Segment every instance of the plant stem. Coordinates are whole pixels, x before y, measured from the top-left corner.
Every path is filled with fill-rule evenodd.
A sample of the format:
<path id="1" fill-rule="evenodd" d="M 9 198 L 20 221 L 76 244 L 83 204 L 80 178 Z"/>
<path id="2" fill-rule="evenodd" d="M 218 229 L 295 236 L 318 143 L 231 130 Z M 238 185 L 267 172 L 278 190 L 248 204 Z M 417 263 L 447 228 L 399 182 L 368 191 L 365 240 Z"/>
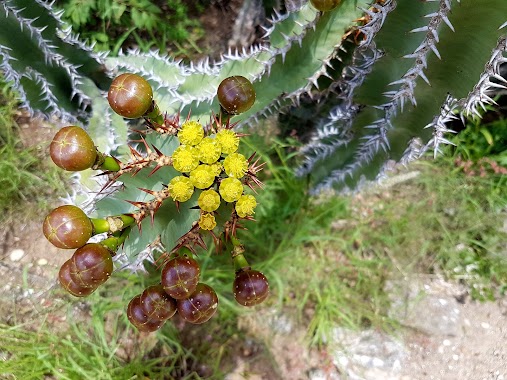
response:
<path id="1" fill-rule="evenodd" d="M 131 227 L 129 226 L 119 233 L 117 232 L 115 235 L 108 238 L 99 243 L 100 244 L 107 248 L 112 252 L 116 252 L 119 246 L 124 243 L 129 234 L 131 230 Z"/>
<path id="2" fill-rule="evenodd" d="M 97 152 L 97 157 L 93 166 L 92 165 L 92 169 L 97 170 L 103 170 L 107 171 L 116 172 L 120 170 L 121 169 L 120 164 L 114 157 L 104 154 L 98 151 Z"/>
<path id="3" fill-rule="evenodd" d="M 234 247 L 231 253 L 231 256 L 236 272 L 249 269 L 251 268 L 248 262 L 243 254 L 245 250 L 244 247 L 236 237 L 232 236 L 231 239 L 231 243 L 232 241 Z"/>
<path id="4" fill-rule="evenodd" d="M 161 112 L 157 104 L 156 104 L 154 100 L 152 106 L 144 116 L 144 117 L 148 119 L 155 124 L 162 125 L 164 125 L 164 117 Z"/>
<path id="5" fill-rule="evenodd" d="M 110 233 L 114 233 L 122 230 L 134 224 L 136 220 L 130 216 L 122 214 L 122 215 L 105 217 L 105 219 L 100 219 L 90 218 L 94 228 L 94 235 L 106 232 Z"/>

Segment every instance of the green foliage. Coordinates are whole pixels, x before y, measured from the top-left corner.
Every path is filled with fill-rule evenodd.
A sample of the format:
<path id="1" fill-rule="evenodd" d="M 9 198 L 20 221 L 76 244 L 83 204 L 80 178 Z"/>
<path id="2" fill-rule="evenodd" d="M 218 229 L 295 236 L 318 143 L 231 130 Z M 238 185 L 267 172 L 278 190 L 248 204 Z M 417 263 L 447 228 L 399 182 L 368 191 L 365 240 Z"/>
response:
<path id="1" fill-rule="evenodd" d="M 176 49 L 176 53 L 184 53 L 183 45 L 187 45 L 198 38 L 202 33 L 199 23 L 195 18 L 191 18 L 189 14 L 188 3 L 181 0 L 156 1 L 148 0 L 60 0 L 56 2 L 56 6 L 65 9 L 63 19 L 70 24 L 75 32 L 96 45 L 97 50 L 109 50 L 116 56 L 120 48 L 132 47 L 136 46 L 145 52 L 153 48 L 164 51 L 170 46 Z M 193 11 L 201 12 L 203 8 L 201 0 L 192 5 Z"/>
<path id="2" fill-rule="evenodd" d="M 507 165 L 507 120 L 502 114 L 501 110 L 496 110 L 492 107 L 487 107 L 488 111 L 482 114 L 482 118 L 475 118 L 467 121 L 466 127 L 450 140 L 455 145 L 449 148 L 455 157 L 460 157 L 464 160 L 476 163 L 484 158 L 492 159 L 500 165 L 506 167 Z"/>

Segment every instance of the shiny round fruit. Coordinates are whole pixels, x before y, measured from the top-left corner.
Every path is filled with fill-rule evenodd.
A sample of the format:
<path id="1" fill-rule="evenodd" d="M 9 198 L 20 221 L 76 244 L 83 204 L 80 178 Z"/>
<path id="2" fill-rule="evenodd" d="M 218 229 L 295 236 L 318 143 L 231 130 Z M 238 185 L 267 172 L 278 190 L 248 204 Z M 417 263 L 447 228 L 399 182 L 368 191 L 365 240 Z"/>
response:
<path id="1" fill-rule="evenodd" d="M 267 279 L 261 272 L 254 270 L 242 270 L 237 273 L 233 285 L 233 291 L 236 301 L 243 306 L 253 306 L 259 304 L 265 300 L 269 293 L 269 284 Z"/>
<path id="2" fill-rule="evenodd" d="M 46 217 L 43 223 L 43 232 L 46 238 L 56 247 L 66 249 L 70 249 L 82 247 L 89 240 L 92 235 L 93 230 L 93 226 L 90 220 L 84 212 L 78 207 L 71 205 L 65 205 L 57 208 L 50 212 Z"/>
<path id="3" fill-rule="evenodd" d="M 329 11 L 333 9 L 338 6 L 341 2 L 341 0 L 310 0 L 312 5 L 318 10 L 324 12 Z"/>
<path id="4" fill-rule="evenodd" d="M 81 171 L 91 168 L 95 163 L 97 156 L 97 151 L 94 142 L 82 128 L 75 126 L 68 126 L 59 130 L 55 135 L 50 145 L 50 156 L 54 163 L 59 167 L 67 171 Z"/>
<path id="5" fill-rule="evenodd" d="M 151 320 L 166 320 L 172 317 L 176 313 L 177 309 L 176 301 L 165 292 L 162 285 L 154 285 L 145 289 L 141 295 L 140 300 L 143 309 Z"/>
<path id="6" fill-rule="evenodd" d="M 151 85 L 142 77 L 138 75 L 129 73 L 125 73 L 120 75 L 113 80 L 108 93 L 108 100 L 111 107 L 116 113 L 126 118 L 134 119 L 142 116 L 151 108 L 153 99 L 153 93 Z"/>
<path id="7" fill-rule="evenodd" d="M 201 324 L 207 321 L 216 313 L 218 306 L 218 298 L 216 292 L 209 286 L 200 282 L 193 293 L 186 299 L 177 300 L 178 313 L 187 322 L 195 324 Z"/>
<path id="8" fill-rule="evenodd" d="M 69 261 L 71 262 L 70 273 L 71 276 L 76 283 L 82 286 L 98 286 L 106 282 L 113 272 L 113 263 L 110 251 L 103 246 L 97 243 L 85 244 L 82 248 L 77 249 Z"/>
<path id="9" fill-rule="evenodd" d="M 165 320 L 160 320 L 150 319 L 146 312 L 144 310 L 141 304 L 141 295 L 138 295 L 131 300 L 128 305 L 127 310 L 127 316 L 129 320 L 139 331 L 144 332 L 153 332 L 161 328 L 165 322 Z"/>
<path id="10" fill-rule="evenodd" d="M 77 297 L 82 297 L 87 296 L 94 292 L 98 287 L 85 287 L 78 284 L 73 280 L 70 274 L 70 268 L 71 264 L 70 259 L 64 263 L 60 269 L 59 274 L 59 281 L 62 287 L 68 292 L 73 295 Z"/>
<path id="11" fill-rule="evenodd" d="M 199 281 L 200 273 L 200 268 L 197 262 L 193 259 L 185 256 L 186 257 L 176 257 L 167 262 L 162 271 L 161 280 L 162 285 L 166 293 L 176 300 L 186 298 L 195 290 Z"/>
<path id="12" fill-rule="evenodd" d="M 241 114 L 251 108 L 255 101 L 256 96 L 254 88 L 251 82 L 246 78 L 242 76 L 234 76 L 224 79 L 219 86 L 217 92 L 219 103 L 226 112 L 233 115 Z"/>

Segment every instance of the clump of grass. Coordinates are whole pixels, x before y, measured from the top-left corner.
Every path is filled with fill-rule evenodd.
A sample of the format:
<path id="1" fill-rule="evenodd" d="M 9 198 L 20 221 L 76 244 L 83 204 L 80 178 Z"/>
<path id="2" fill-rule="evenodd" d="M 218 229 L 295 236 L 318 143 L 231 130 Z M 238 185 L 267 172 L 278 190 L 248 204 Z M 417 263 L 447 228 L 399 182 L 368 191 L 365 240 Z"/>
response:
<path id="1" fill-rule="evenodd" d="M 18 103 L 10 85 L 0 81 L 0 126 L 0 168 L 0 211 L 7 219 L 11 216 L 20 212 L 25 216 L 29 209 L 28 205 L 35 205 L 37 209 L 46 209 L 48 197 L 57 192 L 62 192 L 63 186 L 63 181 L 54 165 L 47 165 L 48 160 L 44 155 L 45 149 L 39 150 L 35 147 L 24 147 L 19 135 L 19 128 L 15 120 L 15 116 Z"/>

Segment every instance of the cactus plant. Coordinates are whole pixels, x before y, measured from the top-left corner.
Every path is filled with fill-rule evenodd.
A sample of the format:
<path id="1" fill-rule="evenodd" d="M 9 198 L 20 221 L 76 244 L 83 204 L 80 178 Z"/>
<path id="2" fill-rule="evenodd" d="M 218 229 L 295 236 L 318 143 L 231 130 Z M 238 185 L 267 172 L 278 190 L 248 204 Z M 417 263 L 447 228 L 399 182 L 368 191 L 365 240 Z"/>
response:
<path id="1" fill-rule="evenodd" d="M 228 178 L 223 174 L 219 184 L 240 190 L 225 193 L 204 183 L 197 185 L 190 175 L 176 176 L 175 170 L 190 173 L 198 163 L 209 165 L 195 152 L 192 134 L 183 137 L 181 115 L 189 122 L 207 122 L 206 134 L 248 124 L 254 126 L 265 116 L 298 106 L 303 96 L 320 103 L 311 117 L 315 128 L 309 141 L 301 150 L 301 162 L 297 175 L 310 177 L 314 192 L 332 188 L 340 190 L 355 189 L 366 181 L 379 178 L 396 162 L 406 163 L 430 149 L 438 154 L 441 144 L 449 143 L 446 135 L 452 132 L 446 123 L 453 119 L 478 115 L 481 107 L 493 103 L 492 90 L 506 87 L 507 82 L 500 74 L 500 66 L 507 61 L 504 55 L 507 48 L 507 2 L 503 0 L 344 0 L 340 2 L 313 2 L 337 5 L 325 12 L 318 11 L 310 2 L 295 2 L 286 13 L 277 13 L 264 25 L 265 35 L 261 44 L 223 55 L 221 60 L 186 64 L 158 52 L 142 53 L 133 49 L 114 58 L 96 54 L 63 29 L 59 13 L 51 13 L 51 5 L 43 1 L 8 0 L 3 3 L 5 15 L 0 16 L 0 25 L 8 25 L 5 31 L 19 36 L 20 43 L 0 32 L 0 53 L 3 57 L 2 70 L 19 86 L 25 105 L 65 117 L 71 112 L 90 110 L 86 128 L 100 151 L 112 152 L 121 160 L 126 160 L 127 120 L 110 111 L 103 84 L 111 81 L 98 78 L 106 70 L 112 77 L 126 72 L 142 75 L 152 87 L 155 105 L 144 114 L 149 132 L 140 148 L 130 147 L 132 158 L 115 171 L 105 171 L 111 179 L 121 181 L 123 190 L 93 202 L 97 219 L 128 214 L 140 226 L 153 223 L 141 233 L 132 232 L 124 247 L 128 262 L 136 261 L 140 251 L 159 236 L 168 250 L 178 245 L 181 236 L 194 236 L 196 244 L 202 244 L 191 224 L 199 218 L 196 204 L 202 209 L 201 229 L 215 229 L 213 211 L 215 194 L 204 192 L 217 190 L 225 201 L 236 202 L 235 215 L 248 217 L 254 201 L 240 197 L 242 190 L 237 174 L 248 169 L 253 182 L 260 166 L 250 161 L 245 170 L 237 159 L 233 165 L 221 161 Z M 252 82 L 256 97 L 252 107 L 238 115 L 226 115 L 227 122 L 217 117 L 220 107 L 217 91 L 223 79 L 241 75 Z M 232 235 L 234 257 L 240 273 L 247 273 L 241 245 Z M 189 180 L 209 198 L 206 202 L 183 190 Z M 37 66 L 18 47 L 33 47 L 41 57 Z M 163 202 L 171 196 L 190 201 L 177 209 L 174 203 Z M 76 48 L 85 48 L 86 54 L 76 55 Z M 80 108 L 68 101 L 75 95 Z M 194 166 L 191 157 L 198 157 Z"/>

